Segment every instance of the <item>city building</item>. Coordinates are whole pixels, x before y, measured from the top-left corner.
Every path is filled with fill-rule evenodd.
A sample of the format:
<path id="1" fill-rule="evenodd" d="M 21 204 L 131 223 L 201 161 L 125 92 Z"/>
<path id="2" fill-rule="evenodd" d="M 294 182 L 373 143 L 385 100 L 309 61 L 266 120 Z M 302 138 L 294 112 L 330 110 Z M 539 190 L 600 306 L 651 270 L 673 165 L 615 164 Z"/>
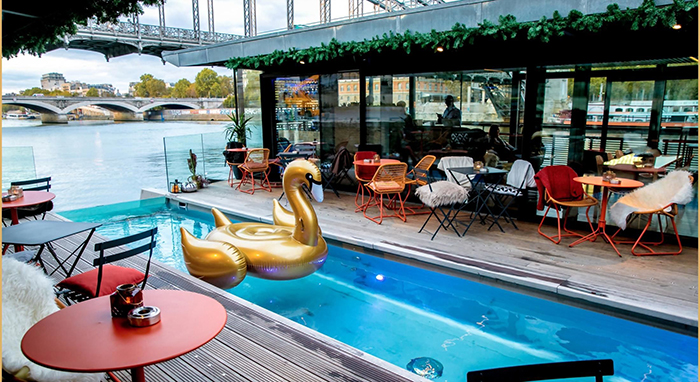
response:
<path id="1" fill-rule="evenodd" d="M 50 72 L 52 73 L 43 74 L 41 78 L 41 88 L 45 90 L 54 91 L 52 90 L 62 89 L 64 85 L 67 82 L 64 77 L 62 73 Z"/>

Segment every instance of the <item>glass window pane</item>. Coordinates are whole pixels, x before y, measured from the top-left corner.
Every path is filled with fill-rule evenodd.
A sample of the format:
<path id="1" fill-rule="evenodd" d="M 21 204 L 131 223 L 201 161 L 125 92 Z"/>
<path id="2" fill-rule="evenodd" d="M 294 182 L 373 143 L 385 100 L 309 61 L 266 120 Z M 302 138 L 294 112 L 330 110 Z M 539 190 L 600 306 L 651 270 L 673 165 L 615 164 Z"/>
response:
<path id="1" fill-rule="evenodd" d="M 698 141 L 698 79 L 683 79 L 681 80 L 670 80 L 666 82 L 666 92 L 663 106 L 659 150 L 665 155 L 673 155 L 680 158 L 681 165 L 689 164 L 690 171 L 698 171 L 698 151 L 697 147 Z"/>
<path id="2" fill-rule="evenodd" d="M 544 109 L 543 120 L 542 143 L 544 146 L 544 160 L 542 167 L 550 165 L 568 165 L 569 137 L 569 130 L 571 123 L 572 106 L 573 86 L 574 82 L 573 78 L 557 78 L 555 79 L 547 79 L 545 83 Z"/>
<path id="3" fill-rule="evenodd" d="M 306 77 L 277 77 L 274 82 L 276 102 L 277 136 L 277 142 L 292 143 L 320 141 L 319 124 L 318 75 Z"/>

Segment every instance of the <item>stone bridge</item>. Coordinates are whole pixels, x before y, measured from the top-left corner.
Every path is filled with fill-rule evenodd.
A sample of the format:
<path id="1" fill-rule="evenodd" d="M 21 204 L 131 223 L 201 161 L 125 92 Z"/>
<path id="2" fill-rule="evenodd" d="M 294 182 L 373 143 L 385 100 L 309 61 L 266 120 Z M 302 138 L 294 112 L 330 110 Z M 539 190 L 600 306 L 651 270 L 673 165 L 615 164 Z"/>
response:
<path id="1" fill-rule="evenodd" d="M 125 98 L 87 97 L 11 96 L 2 96 L 2 105 L 14 105 L 24 107 L 40 113 L 43 123 L 67 123 L 68 119 L 67 114 L 75 109 L 86 106 L 98 106 L 113 112 L 115 121 L 143 120 L 145 112 L 159 106 L 168 109 L 204 109 L 221 108 L 224 98 Z"/>

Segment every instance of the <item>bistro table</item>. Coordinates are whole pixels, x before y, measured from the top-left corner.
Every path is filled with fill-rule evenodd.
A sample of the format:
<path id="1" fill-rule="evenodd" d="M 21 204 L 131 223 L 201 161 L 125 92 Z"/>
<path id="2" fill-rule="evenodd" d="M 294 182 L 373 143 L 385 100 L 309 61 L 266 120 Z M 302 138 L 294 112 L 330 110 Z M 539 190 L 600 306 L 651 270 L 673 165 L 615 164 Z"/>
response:
<path id="1" fill-rule="evenodd" d="M 157 306 L 161 312 L 161 321 L 149 327 L 132 327 L 125 318 L 112 318 L 109 296 L 95 298 L 70 306 L 46 317 L 30 328 L 22 339 L 21 348 L 26 357 L 37 364 L 57 370 L 92 373 L 131 369 L 131 381 L 145 381 L 144 367 L 175 358 L 198 348 L 217 336 L 226 324 L 227 314 L 223 306 L 211 297 L 186 291 L 166 290 L 144 290 L 143 295 L 144 306 Z"/>
<path id="2" fill-rule="evenodd" d="M 19 224 L 19 218 L 17 209 L 23 207 L 29 207 L 49 202 L 55 198 L 55 194 L 45 191 L 24 191 L 22 197 L 14 201 L 2 203 L 2 209 L 10 209 L 11 215 L 12 225 Z M 5 196 L 8 194 L 4 193 L 1 195 Z"/>
<path id="3" fill-rule="evenodd" d="M 101 226 L 101 223 L 88 223 L 64 221 L 58 221 L 37 220 L 2 228 L 2 240 L 4 246 L 15 245 L 16 248 L 20 246 L 39 246 L 40 248 L 34 256 L 32 260 L 37 260 L 47 274 L 45 265 L 41 258 L 41 254 L 46 247 L 56 261 L 58 265 L 51 274 L 55 273 L 58 269 L 62 269 L 66 277 L 70 277 L 72 272 L 79 261 L 86 247 L 96 228 Z M 62 262 L 58 257 L 50 243 L 54 241 L 86 231 L 90 231 L 86 239 L 68 256 Z M 77 255 L 72 265 L 67 271 L 64 265 L 77 251 Z"/>
<path id="4" fill-rule="evenodd" d="M 466 175 L 477 197 L 476 204 L 476 210 L 473 217 L 462 234 L 464 236 L 478 216 L 482 224 L 485 224 L 485 220 L 490 216 L 494 219 L 493 223 L 497 225 L 502 232 L 505 232 L 498 222 L 498 218 L 493 213 L 487 203 L 488 199 L 492 197 L 495 187 L 479 187 L 485 184 L 486 177 L 501 177 L 509 172 L 505 170 L 492 167 L 483 167 L 478 171 L 471 167 L 461 167 L 457 168 L 451 168 L 447 169 L 457 184 L 459 183 L 454 174 L 455 172 Z M 486 210 L 486 216 L 482 217 L 480 215 L 485 206 Z M 494 200 L 500 204 L 497 199 Z M 455 215 L 453 219 L 457 217 Z M 492 224 L 489 229 L 493 226 Z"/>
<path id="5" fill-rule="evenodd" d="M 572 247 L 586 241 L 594 241 L 599 236 L 603 236 L 605 240 L 609 243 L 620 257 L 622 256 L 609 236 L 605 231 L 606 225 L 606 214 L 608 198 L 608 188 L 625 189 L 632 189 L 642 187 L 644 184 L 640 181 L 628 179 L 623 179 L 617 178 L 622 182 L 619 184 L 612 184 L 609 182 L 603 182 L 603 178 L 599 176 L 594 177 L 577 177 L 573 180 L 583 184 L 601 187 L 602 198 L 601 205 L 601 211 L 597 227 L 593 232 L 570 244 L 569 247 Z"/>

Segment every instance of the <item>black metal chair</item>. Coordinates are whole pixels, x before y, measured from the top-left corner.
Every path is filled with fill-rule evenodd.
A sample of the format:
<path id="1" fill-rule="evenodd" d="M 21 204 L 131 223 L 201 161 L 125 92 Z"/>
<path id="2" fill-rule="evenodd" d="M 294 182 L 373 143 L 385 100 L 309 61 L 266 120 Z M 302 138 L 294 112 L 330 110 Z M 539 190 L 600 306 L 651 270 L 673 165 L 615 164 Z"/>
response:
<path id="1" fill-rule="evenodd" d="M 37 221 L 40 214 L 42 221 L 45 217 L 47 212 L 53 210 L 53 204 L 51 200 L 47 202 L 33 206 L 17 208 L 18 215 L 19 219 L 34 216 Z M 19 186 L 23 188 L 23 191 L 50 191 L 51 186 L 50 182 L 52 177 L 41 178 L 21 181 L 15 181 L 11 182 L 11 186 Z M 3 211 L 3 226 L 7 226 L 4 219 L 11 219 L 10 211 L 8 210 Z"/>
<path id="2" fill-rule="evenodd" d="M 97 268 L 75 276 L 69 277 L 57 284 L 58 294 L 62 294 L 69 300 L 78 302 L 97 297 L 112 294 L 120 284 L 133 284 L 142 283 L 141 288 L 145 287 L 148 277 L 153 250 L 156 245 L 155 236 L 157 232 L 157 227 L 143 232 L 118 239 L 95 244 L 95 251 L 99 251 L 99 256 L 92 261 Z M 131 257 L 147 251 L 149 252 L 145 273 L 129 268 L 108 264 L 113 262 Z M 113 254 L 106 255 L 104 251 L 117 247 L 140 241 L 148 238 L 148 243 Z"/>
<path id="3" fill-rule="evenodd" d="M 613 360 L 609 359 L 603 360 L 593 360 L 551 363 L 538 364 L 498 368 L 467 372 L 467 382 L 519 382 L 588 377 L 595 377 L 595 382 L 603 382 L 603 376 L 609 376 L 614 375 L 614 371 Z"/>

